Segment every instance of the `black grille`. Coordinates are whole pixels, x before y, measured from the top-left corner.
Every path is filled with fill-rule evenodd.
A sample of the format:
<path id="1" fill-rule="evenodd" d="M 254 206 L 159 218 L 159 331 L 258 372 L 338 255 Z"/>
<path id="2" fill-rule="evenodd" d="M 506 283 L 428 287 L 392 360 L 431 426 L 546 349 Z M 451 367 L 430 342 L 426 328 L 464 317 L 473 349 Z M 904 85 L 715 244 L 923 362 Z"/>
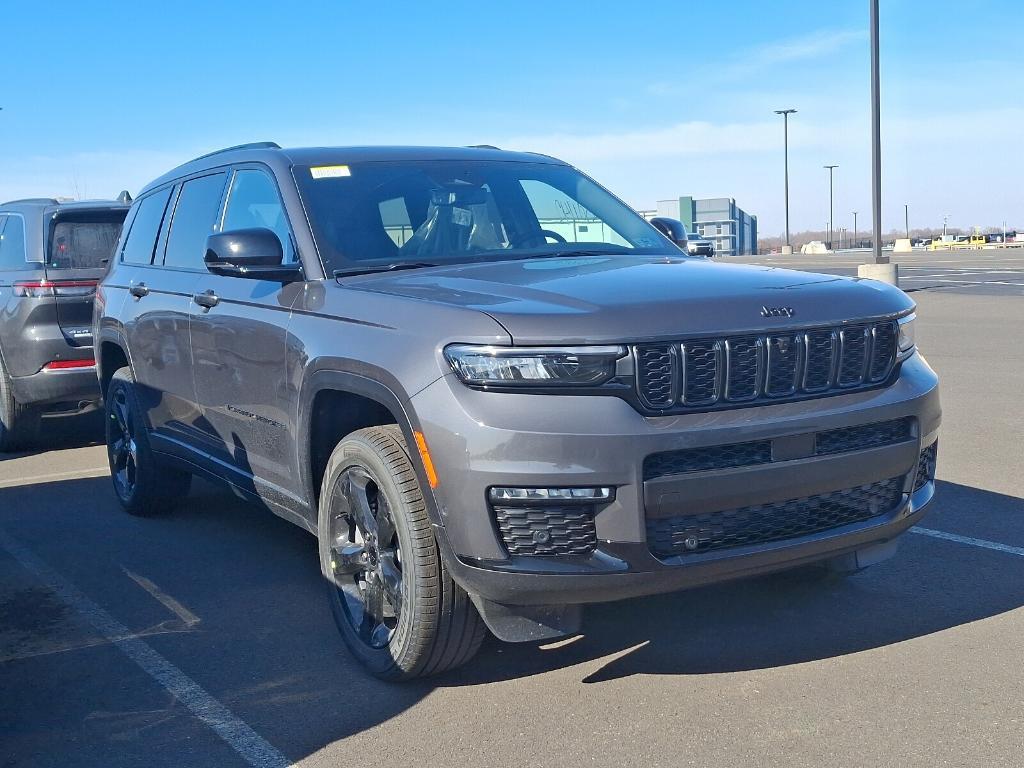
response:
<path id="1" fill-rule="evenodd" d="M 868 520 L 895 510 L 902 500 L 903 478 L 899 477 L 882 481 L 814 496 L 711 513 L 648 520 L 647 525 L 648 546 L 654 555 L 663 558 L 765 543 L 798 537 Z"/>
<path id="2" fill-rule="evenodd" d="M 836 343 L 836 334 L 831 329 L 822 331 L 813 331 L 806 334 L 805 341 L 807 348 L 807 360 L 804 373 L 804 389 L 808 391 L 818 391 L 826 389 L 832 381 L 834 354 L 833 348 Z"/>
<path id="3" fill-rule="evenodd" d="M 768 463 L 772 460 L 771 442 L 767 440 L 678 450 L 653 454 L 644 459 L 644 481 L 659 477 L 697 471 L 746 466 Z"/>
<path id="4" fill-rule="evenodd" d="M 636 346 L 637 385 L 641 400 L 648 408 L 661 411 L 681 411 L 749 402 L 773 402 L 878 385 L 890 376 L 896 361 L 897 326 L 894 320 L 853 326 L 818 329 L 782 334 L 692 340 L 679 344 L 645 344 Z"/>
<path id="5" fill-rule="evenodd" d="M 671 345 L 648 345 L 637 350 L 638 383 L 644 400 L 651 407 L 660 408 L 671 406 L 675 397 L 676 357 Z"/>
<path id="6" fill-rule="evenodd" d="M 593 551 L 597 542 L 592 505 L 567 505 L 563 506 L 536 506 L 494 507 L 495 518 L 505 546 L 511 555 L 586 555 Z"/>
<path id="7" fill-rule="evenodd" d="M 911 439 L 913 435 L 913 419 L 908 417 L 889 421 L 830 430 L 818 433 L 816 437 L 816 455 L 826 455 L 866 449 L 889 445 Z"/>
<path id="8" fill-rule="evenodd" d="M 676 450 L 651 454 L 644 460 L 643 471 L 644 480 L 690 472 L 758 465 L 773 461 L 771 440 L 755 441 Z M 913 438 L 913 417 L 898 419 L 819 432 L 815 437 L 815 455 L 828 455 L 868 449 L 895 444 Z"/>
<path id="9" fill-rule="evenodd" d="M 840 332 L 841 358 L 838 380 L 840 386 L 854 386 L 862 383 L 865 377 L 865 367 L 869 328 L 862 326 L 844 329 Z"/>
<path id="10" fill-rule="evenodd" d="M 726 348 L 727 365 L 726 400 L 739 401 L 752 399 L 757 396 L 762 362 L 763 346 L 761 340 L 755 337 L 727 339 Z"/>
<path id="11" fill-rule="evenodd" d="M 718 396 L 718 378 L 720 349 L 721 345 L 717 342 L 695 342 L 683 345 L 684 375 L 683 398 L 684 402 L 695 405 L 715 402 Z"/>
<path id="12" fill-rule="evenodd" d="M 920 454 L 916 469 L 915 479 L 913 489 L 916 492 L 935 479 L 936 468 L 937 464 L 937 441 L 923 450 Z"/>

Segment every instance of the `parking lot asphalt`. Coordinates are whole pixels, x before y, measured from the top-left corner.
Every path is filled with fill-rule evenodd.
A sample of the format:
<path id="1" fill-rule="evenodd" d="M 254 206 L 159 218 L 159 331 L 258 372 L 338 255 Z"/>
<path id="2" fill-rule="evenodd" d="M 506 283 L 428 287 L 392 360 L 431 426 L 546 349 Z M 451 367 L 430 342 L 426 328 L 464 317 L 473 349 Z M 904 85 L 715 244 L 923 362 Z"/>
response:
<path id="1" fill-rule="evenodd" d="M 332 624 L 312 537 L 284 521 L 240 503 L 224 490 L 200 482 L 179 510 L 151 519 L 121 514 L 108 483 L 96 417 L 48 424 L 55 447 L 0 460 L 0 766 L 459 766 L 747 766 L 1020 766 L 1024 761 L 1024 483 L 1021 454 L 1024 303 L 1024 255 L 954 252 L 898 257 L 905 282 L 919 306 L 918 346 L 942 378 L 944 421 L 940 443 L 937 497 L 921 528 L 906 535 L 897 558 L 843 581 L 815 581 L 798 572 L 588 609 L 583 636 L 548 645 L 506 645 L 490 639 L 470 666 L 444 677 L 404 686 L 382 684 L 364 674 L 350 658 Z M 862 257 L 765 257 L 765 263 L 838 272 L 853 270 Z"/>

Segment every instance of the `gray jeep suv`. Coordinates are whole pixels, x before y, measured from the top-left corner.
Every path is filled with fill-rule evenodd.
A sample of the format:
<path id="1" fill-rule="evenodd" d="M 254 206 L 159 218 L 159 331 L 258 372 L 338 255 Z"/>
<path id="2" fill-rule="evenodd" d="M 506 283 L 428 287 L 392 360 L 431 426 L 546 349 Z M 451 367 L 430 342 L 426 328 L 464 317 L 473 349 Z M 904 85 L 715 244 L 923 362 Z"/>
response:
<path id="1" fill-rule="evenodd" d="M 128 208 L 126 192 L 121 201 L 92 201 L 64 202 L 48 198 L 11 201 L 0 206 L 0 453 L 25 446 L 35 438 L 43 412 L 77 412 L 99 400 L 92 343 L 92 304 L 95 288 L 113 253 Z"/>
<path id="2" fill-rule="evenodd" d="M 193 473 L 217 479 L 317 536 L 322 570 L 339 630 L 353 653 L 377 676 L 397 679 L 442 672 L 470 659 L 488 629 L 505 641 L 540 640 L 578 631 L 585 603 L 623 599 L 813 563 L 851 572 L 891 555 L 898 536 L 919 520 L 932 495 L 940 410 L 936 376 L 914 346 L 914 304 L 902 291 L 877 282 L 689 258 L 635 212 L 579 171 L 551 157 L 486 148 L 280 148 L 268 143 L 232 148 L 191 161 L 153 182 L 134 203 L 111 270 L 102 282 L 95 320 L 114 489 L 127 512 L 158 513 L 186 493 Z"/>

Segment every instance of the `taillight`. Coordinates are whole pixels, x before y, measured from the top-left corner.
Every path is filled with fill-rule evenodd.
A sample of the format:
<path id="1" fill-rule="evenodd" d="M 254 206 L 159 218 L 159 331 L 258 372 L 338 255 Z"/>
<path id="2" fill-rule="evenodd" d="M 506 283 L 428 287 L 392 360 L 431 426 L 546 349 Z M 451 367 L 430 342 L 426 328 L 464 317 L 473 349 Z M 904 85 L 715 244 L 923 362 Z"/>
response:
<path id="1" fill-rule="evenodd" d="M 14 296 L 29 298 L 40 298 L 64 296 L 89 296 L 95 292 L 98 280 L 38 280 L 36 281 L 16 281 L 13 286 Z"/>
<path id="2" fill-rule="evenodd" d="M 58 360 L 52 361 L 43 366 L 43 370 L 51 371 L 54 370 L 63 370 L 95 367 L 95 361 L 92 357 L 87 359 L 65 360 Z"/>

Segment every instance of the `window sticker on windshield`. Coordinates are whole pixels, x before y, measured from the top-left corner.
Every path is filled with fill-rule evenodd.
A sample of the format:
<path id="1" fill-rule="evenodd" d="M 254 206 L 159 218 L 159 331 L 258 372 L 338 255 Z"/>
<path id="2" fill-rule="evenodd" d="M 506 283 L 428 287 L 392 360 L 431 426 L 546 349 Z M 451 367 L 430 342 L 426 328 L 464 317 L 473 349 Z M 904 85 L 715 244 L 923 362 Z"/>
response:
<path id="1" fill-rule="evenodd" d="M 472 226 L 472 214 L 470 210 L 453 206 L 452 211 L 452 222 L 458 226 L 467 227 Z"/>
<path id="2" fill-rule="evenodd" d="M 311 167 L 310 172 L 313 179 L 335 178 L 342 177 L 347 177 L 351 176 L 350 168 L 346 165 L 333 165 L 331 166 L 325 166 Z"/>

